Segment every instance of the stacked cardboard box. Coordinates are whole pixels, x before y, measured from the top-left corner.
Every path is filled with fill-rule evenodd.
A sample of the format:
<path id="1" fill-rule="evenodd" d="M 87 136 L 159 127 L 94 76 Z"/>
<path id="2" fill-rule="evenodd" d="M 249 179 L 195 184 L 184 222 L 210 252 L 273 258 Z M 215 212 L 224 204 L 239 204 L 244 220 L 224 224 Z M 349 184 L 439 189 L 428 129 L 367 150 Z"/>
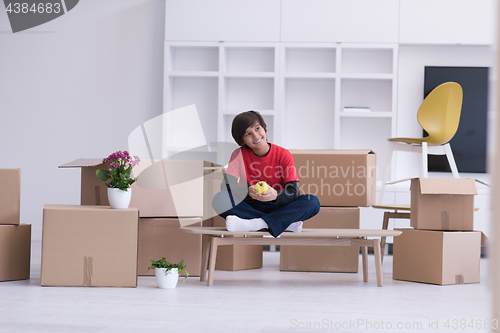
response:
<path id="1" fill-rule="evenodd" d="M 331 228 L 354 229 L 359 228 L 359 207 L 372 206 L 375 200 L 376 162 L 376 154 L 369 150 L 291 150 L 300 181 L 299 186 L 301 194 L 312 194 L 318 197 L 321 206 L 320 211 L 316 216 L 304 222 L 304 228 Z M 292 246 L 280 246 L 280 270 L 289 271 L 354 272 L 358 272 L 359 251 L 357 247 Z"/>
<path id="2" fill-rule="evenodd" d="M 137 287 L 137 280 L 138 210 L 133 208 L 125 209 L 112 209 L 108 206 L 64 205 L 45 205 L 43 215 L 41 286 L 76 286 L 99 287 Z"/>
<path id="3" fill-rule="evenodd" d="M 5 281 L 26 279 L 30 278 L 31 227 L 31 224 L 20 224 L 20 202 L 21 180 L 21 169 L 0 169 L 0 182 L 2 186 L 0 193 L 0 281 Z"/>
<path id="4" fill-rule="evenodd" d="M 138 275 L 154 275 L 154 270 L 147 270 L 151 259 L 159 259 L 164 256 L 169 262 L 178 262 L 183 259 L 191 276 L 200 276 L 201 260 L 202 236 L 187 234 L 180 231 L 180 226 L 207 226 L 213 224 L 212 216 L 216 216 L 211 207 L 211 200 L 213 196 L 219 189 L 222 178 L 222 170 L 214 164 L 205 161 L 163 160 L 155 163 L 151 161 L 144 160 L 134 169 L 134 173 L 139 174 L 138 181 L 132 185 L 132 196 L 130 207 L 139 209 Z M 79 159 L 59 167 L 66 168 L 81 167 L 81 205 L 108 205 L 107 196 L 107 188 L 95 175 L 96 170 L 102 167 L 102 159 Z M 227 251 L 233 252 L 235 249 L 221 249 L 217 261 L 219 268 L 231 270 L 253 268 L 244 265 L 237 268 L 220 255 Z M 259 252 L 254 248 L 250 255 L 262 258 L 262 246 Z"/>
<path id="5" fill-rule="evenodd" d="M 442 285 L 472 283 L 479 283 L 479 267 L 481 247 L 481 231 L 473 231 L 474 196 L 477 192 L 474 179 L 462 179 L 416 178 L 411 180 L 411 207 L 410 224 L 415 229 L 402 229 L 403 233 L 399 236 L 394 238 L 393 257 L 393 279 L 400 280 L 429 283 Z"/>

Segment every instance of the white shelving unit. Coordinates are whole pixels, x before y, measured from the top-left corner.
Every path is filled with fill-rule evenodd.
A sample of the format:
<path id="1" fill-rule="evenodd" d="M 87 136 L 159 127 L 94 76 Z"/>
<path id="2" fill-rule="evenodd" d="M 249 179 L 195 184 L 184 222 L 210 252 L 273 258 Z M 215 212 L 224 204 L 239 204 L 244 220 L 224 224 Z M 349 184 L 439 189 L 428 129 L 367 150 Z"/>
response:
<path id="1" fill-rule="evenodd" d="M 283 83 L 283 101 L 286 124 L 285 147 L 292 149 L 372 149 L 378 154 L 379 163 L 385 158 L 386 140 L 396 135 L 396 102 L 398 51 L 398 44 L 354 44 L 332 43 L 290 43 L 281 45 L 281 79 Z M 343 111 L 345 107 L 367 107 L 371 111 Z"/>
<path id="2" fill-rule="evenodd" d="M 397 44 L 291 43 L 165 42 L 165 111 L 195 103 L 198 109 L 207 141 L 233 141 L 230 133 L 231 123 L 235 115 L 245 110 L 257 110 L 262 114 L 268 126 L 269 141 L 293 149 L 373 149 L 379 157 L 379 161 L 384 160 L 387 138 L 395 136 L 398 48 Z M 343 111 L 345 107 L 368 107 L 371 111 Z"/>
<path id="3" fill-rule="evenodd" d="M 196 104 L 203 125 L 206 138 L 208 142 L 233 142 L 230 131 L 232 121 L 238 113 L 249 110 L 259 111 L 263 116 L 268 126 L 269 134 L 269 141 L 280 144 L 281 128 L 274 125 L 281 123 L 281 109 L 278 105 L 279 84 L 277 67 L 278 59 L 278 49 L 275 44 L 269 43 L 170 42 L 165 42 L 165 91 L 164 112 L 169 111 L 190 104 Z"/>

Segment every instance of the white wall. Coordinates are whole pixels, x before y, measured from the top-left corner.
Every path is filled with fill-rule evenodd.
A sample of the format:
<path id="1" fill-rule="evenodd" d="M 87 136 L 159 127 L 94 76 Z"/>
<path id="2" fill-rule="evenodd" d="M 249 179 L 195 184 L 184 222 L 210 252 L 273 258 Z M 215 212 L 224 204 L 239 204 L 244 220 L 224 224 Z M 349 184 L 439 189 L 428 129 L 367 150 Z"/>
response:
<path id="1" fill-rule="evenodd" d="M 129 133 L 142 123 L 162 113 L 163 77 L 163 50 L 165 5 L 164 0 L 87 0 L 79 2 L 75 8 L 58 19 L 26 31 L 12 34 L 5 10 L 0 11 L 0 168 L 22 168 L 21 209 L 21 223 L 33 224 L 33 239 L 41 239 L 42 212 L 44 204 L 79 204 L 80 192 L 80 170 L 58 169 L 59 165 L 81 157 L 104 157 L 117 150 L 126 150 Z"/>

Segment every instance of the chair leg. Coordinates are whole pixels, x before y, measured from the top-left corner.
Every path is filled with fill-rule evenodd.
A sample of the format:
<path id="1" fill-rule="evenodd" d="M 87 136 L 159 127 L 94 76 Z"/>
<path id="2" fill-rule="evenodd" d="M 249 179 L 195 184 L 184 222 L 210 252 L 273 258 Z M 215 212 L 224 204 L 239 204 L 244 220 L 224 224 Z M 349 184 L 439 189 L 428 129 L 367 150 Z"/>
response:
<path id="1" fill-rule="evenodd" d="M 455 179 L 456 178 L 460 178 L 456 164 L 454 158 L 451 148 L 450 144 L 448 143 L 444 145 L 444 150 L 445 150 L 449 165 Z"/>
<path id="2" fill-rule="evenodd" d="M 421 164 L 420 177 L 423 178 L 428 178 L 428 151 L 427 142 L 422 142 L 422 148 L 421 159 L 422 157 Z"/>
<path id="3" fill-rule="evenodd" d="M 386 158 L 386 162 L 384 168 L 382 181 L 380 194 L 379 199 L 379 205 L 383 204 L 384 194 L 385 196 L 385 190 L 386 184 L 389 179 L 390 175 L 391 167 L 393 153 L 395 149 L 394 145 L 398 143 L 390 142 L 389 143 L 389 148 L 387 152 L 388 154 Z"/>

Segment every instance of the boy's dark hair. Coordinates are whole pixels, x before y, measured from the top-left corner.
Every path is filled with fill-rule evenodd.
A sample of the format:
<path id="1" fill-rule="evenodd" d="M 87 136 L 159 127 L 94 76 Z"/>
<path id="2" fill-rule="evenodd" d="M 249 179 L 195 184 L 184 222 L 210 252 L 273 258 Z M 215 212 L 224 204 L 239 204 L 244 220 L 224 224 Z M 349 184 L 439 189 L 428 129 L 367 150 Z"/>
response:
<path id="1" fill-rule="evenodd" d="M 258 111 L 249 111 L 243 112 L 239 114 L 233 119 L 231 132 L 232 136 L 236 142 L 240 146 L 244 146 L 243 136 L 248 128 L 258 122 L 264 129 L 267 133 L 267 126 L 263 118 Z"/>

